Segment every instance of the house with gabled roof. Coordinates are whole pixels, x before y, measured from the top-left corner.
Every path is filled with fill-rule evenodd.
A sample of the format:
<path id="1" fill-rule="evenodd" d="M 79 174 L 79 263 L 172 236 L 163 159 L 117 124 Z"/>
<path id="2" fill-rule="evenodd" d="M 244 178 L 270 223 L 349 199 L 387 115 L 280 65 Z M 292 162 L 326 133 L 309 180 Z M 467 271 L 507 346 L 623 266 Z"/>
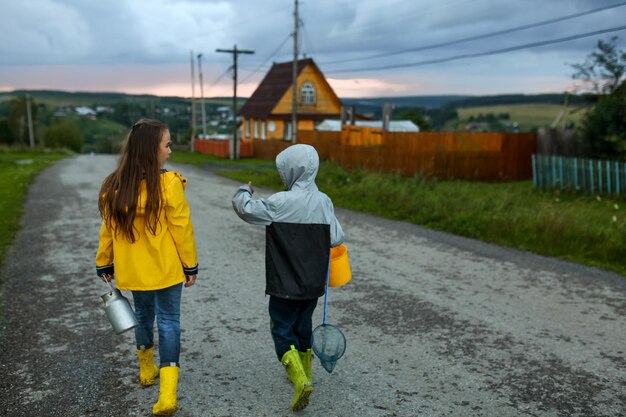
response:
<path id="1" fill-rule="evenodd" d="M 292 81 L 293 61 L 274 64 L 257 88 L 241 109 L 240 113 L 242 117 L 242 132 L 241 139 L 246 140 L 292 140 Z M 317 123 L 330 118 L 340 118 L 342 105 L 339 99 L 312 58 L 297 60 L 297 130 L 314 130 Z"/>

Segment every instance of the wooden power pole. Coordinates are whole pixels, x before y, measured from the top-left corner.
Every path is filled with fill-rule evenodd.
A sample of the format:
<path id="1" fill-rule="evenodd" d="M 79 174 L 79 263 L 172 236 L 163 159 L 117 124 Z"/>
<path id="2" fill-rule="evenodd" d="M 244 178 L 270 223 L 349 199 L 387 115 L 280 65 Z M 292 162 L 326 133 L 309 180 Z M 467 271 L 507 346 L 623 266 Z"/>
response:
<path id="1" fill-rule="evenodd" d="M 232 152 L 231 159 L 238 159 L 237 140 L 237 120 L 236 122 L 237 114 L 237 70 L 238 54 L 254 54 L 254 51 L 248 50 L 239 50 L 235 44 L 233 50 L 217 49 L 216 52 L 231 53 L 233 54 L 233 79 L 234 83 L 233 96 L 232 113 L 233 131 L 232 146 L 233 150 Z"/>
<path id="2" fill-rule="evenodd" d="M 294 8 L 294 31 L 293 38 L 294 38 L 292 74 L 292 137 L 291 139 L 294 144 L 297 143 L 297 86 L 298 64 L 298 19 L 299 21 L 298 12 L 298 0 L 294 0 L 295 3 Z"/>
<path id="3" fill-rule="evenodd" d="M 29 140 L 30 148 L 35 148 L 34 133 L 33 122 L 32 118 L 31 103 L 31 98 L 29 94 L 26 94 L 26 104 L 27 120 L 29 136 Z"/>
<path id="4" fill-rule="evenodd" d="M 198 65 L 199 77 L 201 97 L 202 123 L 202 128 L 203 138 L 205 139 L 207 138 L 206 125 L 206 118 L 205 103 L 203 87 L 203 76 L 201 62 L 202 54 L 197 54 Z"/>
<path id="5" fill-rule="evenodd" d="M 196 123 L 196 114 L 195 91 L 195 72 L 194 70 L 195 66 L 193 49 L 190 52 L 191 76 L 191 87 L 192 91 L 191 100 L 191 130 L 190 151 L 193 152 L 195 151 Z"/>

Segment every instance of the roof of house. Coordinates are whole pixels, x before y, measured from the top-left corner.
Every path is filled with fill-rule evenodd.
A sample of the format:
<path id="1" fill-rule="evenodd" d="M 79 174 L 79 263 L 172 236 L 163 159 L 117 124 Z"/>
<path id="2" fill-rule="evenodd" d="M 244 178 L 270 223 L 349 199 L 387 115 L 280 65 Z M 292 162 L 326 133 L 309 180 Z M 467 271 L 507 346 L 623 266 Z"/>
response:
<path id="1" fill-rule="evenodd" d="M 258 87 L 240 110 L 241 115 L 245 117 L 263 118 L 267 118 L 276 105 L 292 84 L 293 61 L 281 63 L 274 63 Z M 297 70 L 298 76 L 308 64 L 315 65 L 313 59 L 309 58 L 297 61 Z"/>
<path id="2" fill-rule="evenodd" d="M 84 106 L 79 106 L 75 108 L 76 113 L 77 113 L 81 116 L 96 115 L 96 111 L 91 108 Z"/>

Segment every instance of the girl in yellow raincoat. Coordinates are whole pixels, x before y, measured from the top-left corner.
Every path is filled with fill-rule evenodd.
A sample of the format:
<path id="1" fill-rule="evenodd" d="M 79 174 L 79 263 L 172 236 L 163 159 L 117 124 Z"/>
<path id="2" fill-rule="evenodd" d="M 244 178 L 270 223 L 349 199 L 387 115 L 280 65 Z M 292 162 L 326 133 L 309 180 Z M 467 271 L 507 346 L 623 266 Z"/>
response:
<path id="1" fill-rule="evenodd" d="M 171 415 L 178 409 L 176 396 L 179 368 L 180 344 L 180 310 L 182 287 L 190 287 L 195 283 L 198 269 L 196 248 L 189 206 L 184 193 L 186 181 L 179 173 L 164 170 L 163 165 L 171 153 L 170 133 L 166 125 L 154 120 L 142 119 L 133 126 L 125 141 L 117 169 L 104 180 L 100 191 L 99 208 L 102 219 L 96 262 L 97 275 L 107 282 L 116 279 L 118 289 L 132 291 L 136 317 L 139 324 L 135 329 L 135 334 L 140 371 L 140 383 L 145 386 L 153 385 L 156 377 L 160 376 L 160 397 L 153 408 L 154 415 Z M 160 370 L 153 361 L 154 329 L 155 315 L 158 327 Z"/>

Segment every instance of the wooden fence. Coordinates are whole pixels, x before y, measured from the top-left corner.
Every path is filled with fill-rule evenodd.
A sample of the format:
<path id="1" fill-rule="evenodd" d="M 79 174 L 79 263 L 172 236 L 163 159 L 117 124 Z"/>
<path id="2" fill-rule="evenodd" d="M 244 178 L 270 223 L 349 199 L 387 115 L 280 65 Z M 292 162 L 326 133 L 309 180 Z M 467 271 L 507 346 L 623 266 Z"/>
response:
<path id="1" fill-rule="evenodd" d="M 363 168 L 372 171 L 392 172 L 410 176 L 415 175 L 445 179 L 461 179 L 487 181 L 523 180 L 532 178 L 531 157 L 536 151 L 536 134 L 530 133 L 431 132 L 374 132 L 363 129 L 363 137 L 359 138 L 354 126 L 345 127 L 341 132 L 311 131 L 298 131 L 298 142 L 312 145 L 316 148 L 322 160 L 331 159 L 347 169 Z M 254 156 L 263 159 L 273 159 L 278 153 L 291 144 L 291 142 L 254 140 Z"/>
<path id="2" fill-rule="evenodd" d="M 195 139 L 194 148 L 197 152 L 225 158 L 229 158 L 231 154 L 232 140 L 199 139 Z M 252 141 L 239 141 L 238 151 L 239 157 L 253 157 L 253 146 Z"/>
<path id="3" fill-rule="evenodd" d="M 616 194 L 626 195 L 626 163 L 615 161 L 563 157 L 559 156 L 532 155 L 533 185 L 534 189 L 578 191 L 601 194 Z"/>
<path id="4" fill-rule="evenodd" d="M 537 134 L 537 154 L 546 155 L 554 155 L 568 157 L 580 156 L 585 154 L 585 146 L 580 135 L 580 131 L 575 129 L 543 128 L 539 128 Z"/>

